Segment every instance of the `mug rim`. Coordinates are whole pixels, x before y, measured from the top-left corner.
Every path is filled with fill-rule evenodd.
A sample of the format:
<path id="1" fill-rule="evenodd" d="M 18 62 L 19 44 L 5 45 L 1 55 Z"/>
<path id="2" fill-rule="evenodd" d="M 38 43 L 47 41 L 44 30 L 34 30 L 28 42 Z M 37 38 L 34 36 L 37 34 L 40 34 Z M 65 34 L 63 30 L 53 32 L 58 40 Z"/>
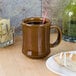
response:
<path id="1" fill-rule="evenodd" d="M 43 20 L 43 17 L 29 17 L 29 18 L 26 18 L 22 20 L 22 25 L 25 25 L 25 24 L 29 26 L 29 25 L 31 25 L 31 24 L 28 24 L 28 22 L 37 21 L 38 20 L 39 22 Z M 45 24 L 42 23 L 42 24 L 40 24 L 41 25 L 49 26 L 51 24 L 51 21 L 48 18 L 45 18 L 46 22 Z M 40 26 L 38 24 L 37 25 L 35 24 L 36 26 Z M 33 24 L 34 25 L 34 24 Z"/>

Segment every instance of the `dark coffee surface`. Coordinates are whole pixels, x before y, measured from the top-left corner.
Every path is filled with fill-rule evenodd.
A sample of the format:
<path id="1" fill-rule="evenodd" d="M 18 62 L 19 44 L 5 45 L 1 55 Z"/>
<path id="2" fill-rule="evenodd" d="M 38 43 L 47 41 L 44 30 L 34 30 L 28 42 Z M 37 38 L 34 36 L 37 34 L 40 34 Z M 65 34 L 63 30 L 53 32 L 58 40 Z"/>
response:
<path id="1" fill-rule="evenodd" d="M 40 22 L 27 22 L 27 24 L 33 24 L 38 25 L 45 24 L 47 22 L 43 23 L 42 21 Z"/>

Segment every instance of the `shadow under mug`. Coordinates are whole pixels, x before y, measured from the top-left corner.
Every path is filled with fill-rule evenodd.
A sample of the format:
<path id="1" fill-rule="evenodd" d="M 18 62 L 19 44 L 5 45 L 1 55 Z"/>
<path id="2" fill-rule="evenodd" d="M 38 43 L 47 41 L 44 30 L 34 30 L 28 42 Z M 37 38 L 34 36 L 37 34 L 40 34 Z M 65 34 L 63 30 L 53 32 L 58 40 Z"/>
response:
<path id="1" fill-rule="evenodd" d="M 49 19 L 46 18 L 46 20 L 44 24 L 42 21 L 43 19 L 40 17 L 30 17 L 32 18 L 27 18 L 22 21 L 22 25 L 23 39 L 22 50 L 23 54 L 25 54 L 27 56 L 31 58 L 36 58 L 34 59 L 41 58 L 42 58 L 46 56 L 50 53 L 50 48 L 57 46 L 61 41 L 61 36 L 62 36 L 60 28 L 57 26 L 52 26 Z M 58 36 L 56 41 L 52 44 L 50 42 L 50 30 L 53 29 L 53 28 L 57 30 Z"/>

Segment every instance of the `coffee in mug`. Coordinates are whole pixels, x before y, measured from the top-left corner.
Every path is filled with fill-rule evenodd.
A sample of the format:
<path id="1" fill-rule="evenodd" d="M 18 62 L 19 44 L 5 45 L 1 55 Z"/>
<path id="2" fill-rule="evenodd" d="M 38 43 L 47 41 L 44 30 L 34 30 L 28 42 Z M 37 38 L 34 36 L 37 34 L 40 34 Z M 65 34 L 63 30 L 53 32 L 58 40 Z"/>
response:
<path id="1" fill-rule="evenodd" d="M 50 48 L 57 46 L 61 41 L 61 31 L 59 27 L 57 26 L 52 26 L 50 20 L 46 18 L 46 20 L 43 24 L 43 19 L 39 17 L 30 17 L 32 18 L 27 18 L 22 21 L 22 25 L 23 39 L 22 52 L 27 56 L 33 58 L 37 58 L 35 59 L 40 58 L 42 58 L 46 56 L 50 53 Z M 55 28 L 58 32 L 57 31 L 58 35 L 57 39 L 52 45 L 50 42 L 50 34 L 51 36 L 50 31 L 52 29 Z"/>

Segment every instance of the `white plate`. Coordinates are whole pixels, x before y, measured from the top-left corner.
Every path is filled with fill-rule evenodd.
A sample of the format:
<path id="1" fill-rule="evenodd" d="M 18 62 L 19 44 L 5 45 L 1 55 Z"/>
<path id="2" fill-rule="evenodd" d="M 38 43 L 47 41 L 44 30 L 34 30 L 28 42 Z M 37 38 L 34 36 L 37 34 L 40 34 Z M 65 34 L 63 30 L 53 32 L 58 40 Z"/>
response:
<path id="1" fill-rule="evenodd" d="M 58 65 L 54 59 L 54 56 L 56 55 L 52 56 L 49 58 L 48 59 L 46 62 L 46 65 L 49 70 L 61 76 L 76 76 L 76 72 L 71 71 L 64 67 L 60 65 Z"/>

